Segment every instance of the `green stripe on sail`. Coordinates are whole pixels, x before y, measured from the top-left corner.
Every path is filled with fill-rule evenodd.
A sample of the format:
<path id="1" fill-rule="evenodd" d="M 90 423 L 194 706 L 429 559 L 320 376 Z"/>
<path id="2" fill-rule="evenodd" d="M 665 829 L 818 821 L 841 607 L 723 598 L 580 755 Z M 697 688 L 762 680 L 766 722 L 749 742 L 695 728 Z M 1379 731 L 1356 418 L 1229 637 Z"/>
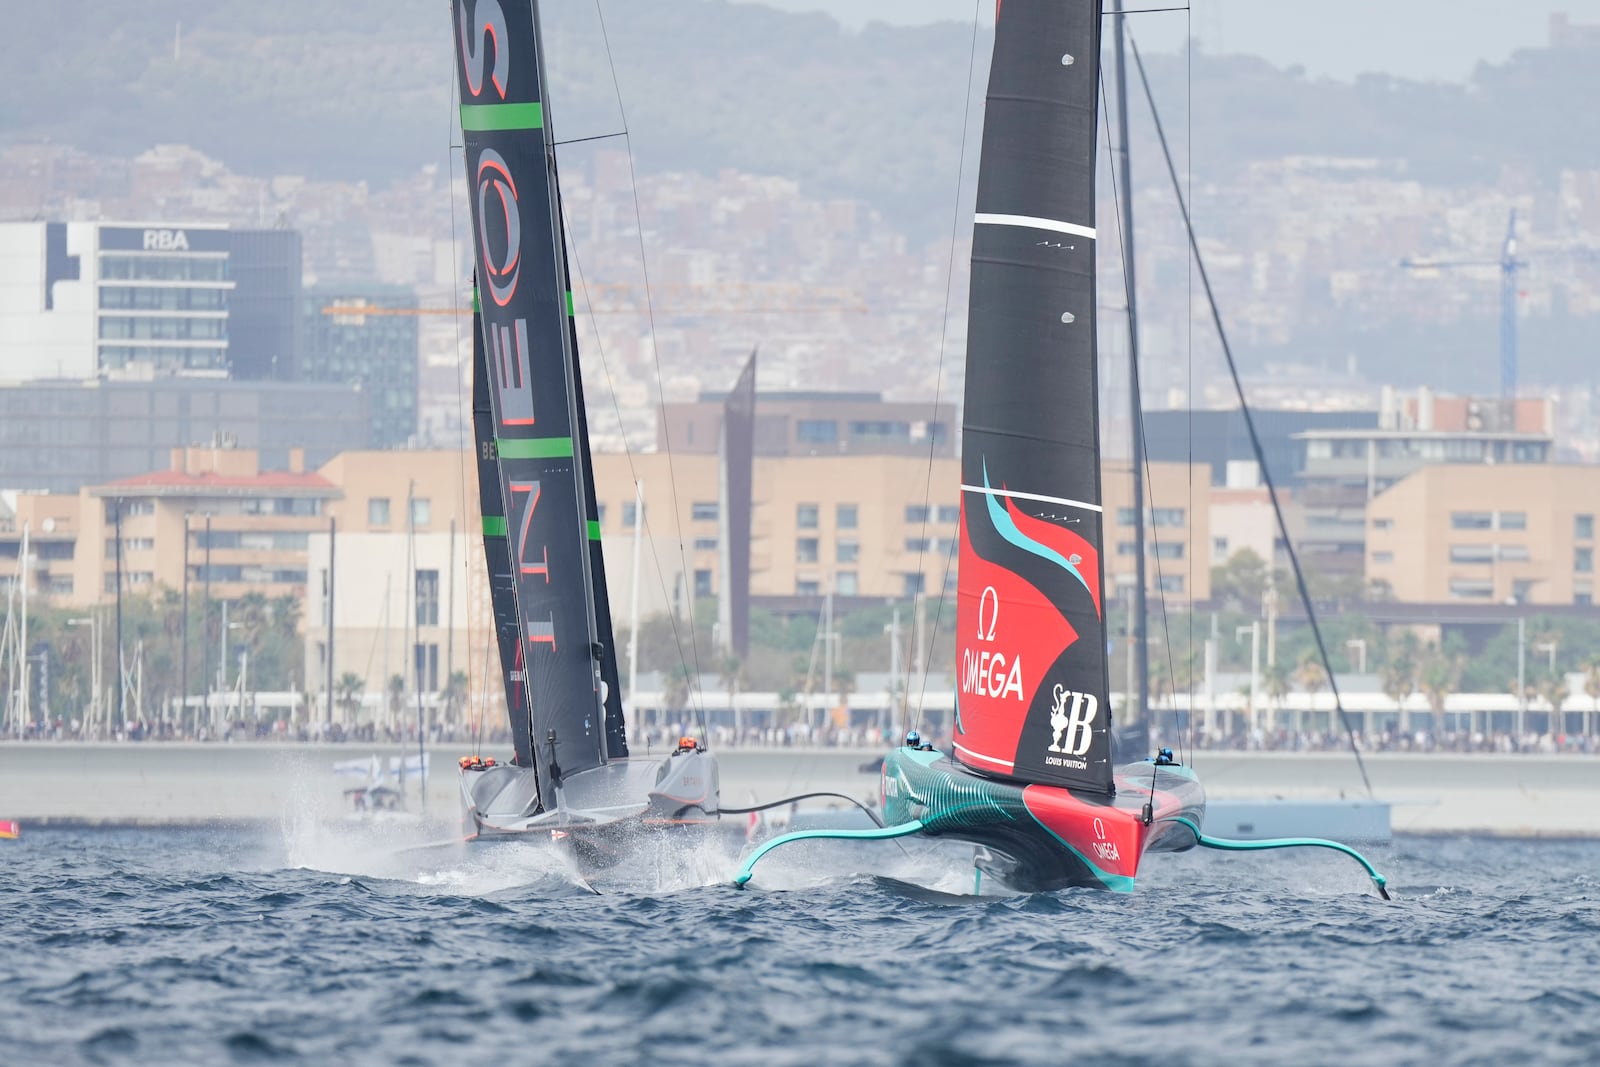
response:
<path id="1" fill-rule="evenodd" d="M 566 307 L 569 317 L 574 316 L 574 302 L 572 293 L 569 289 L 566 293 Z"/>
<path id="2" fill-rule="evenodd" d="M 479 291 L 475 286 L 472 293 L 472 311 L 476 314 L 481 313 L 481 304 Z"/>
<path id="3" fill-rule="evenodd" d="M 587 524 L 588 532 L 588 539 L 592 541 L 599 541 L 601 537 L 600 524 L 597 520 L 589 520 Z"/>
<path id="4" fill-rule="evenodd" d="M 507 523 L 504 516 L 486 516 L 482 517 L 483 536 L 504 538 L 507 534 Z"/>
<path id="5" fill-rule="evenodd" d="M 510 104 L 462 105 L 460 109 L 461 124 L 462 130 L 475 132 L 538 129 L 543 127 L 542 103 L 532 102 Z"/>
<path id="6" fill-rule="evenodd" d="M 496 438 L 497 453 L 501 459 L 536 459 L 573 457 L 573 442 L 571 436 L 563 437 L 517 439 Z"/>

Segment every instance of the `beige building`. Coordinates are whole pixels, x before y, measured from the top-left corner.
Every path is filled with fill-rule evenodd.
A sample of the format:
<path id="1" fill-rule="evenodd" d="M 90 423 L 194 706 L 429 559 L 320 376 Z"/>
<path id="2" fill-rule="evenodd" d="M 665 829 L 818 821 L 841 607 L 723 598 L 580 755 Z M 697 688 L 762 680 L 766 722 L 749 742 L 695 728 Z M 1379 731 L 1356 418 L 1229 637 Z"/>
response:
<path id="1" fill-rule="evenodd" d="M 76 494 L 17 494 L 13 516 L 0 523 L 0 581 L 8 581 L 21 571 L 21 541 L 27 529 L 29 592 L 72 606 L 105 602 L 115 595 L 117 570 L 116 517 L 121 513 L 123 589 L 183 588 L 186 533 L 190 584 L 210 582 L 213 600 L 233 600 L 251 591 L 272 597 L 304 593 L 307 536 L 326 525 L 325 508 L 341 491 L 318 473 L 304 471 L 300 450 L 292 451 L 289 471 L 261 472 L 254 451 L 204 448 L 174 449 L 169 469 L 88 488 Z"/>
<path id="2" fill-rule="evenodd" d="M 261 472 L 249 450 L 176 449 L 173 469 L 86 490 L 81 496 L 18 495 L 15 517 L 0 522 L 0 578 L 16 572 L 22 525 L 31 529 L 32 590 L 90 604 L 110 593 L 114 579 L 114 544 L 109 544 L 110 499 L 123 500 L 125 588 L 182 585 L 184 516 L 189 516 L 191 583 L 213 578 L 213 599 L 234 599 L 246 592 L 307 594 L 308 651 L 326 637 L 324 591 L 329 523 L 336 525 L 338 544 L 335 570 L 350 563 L 350 593 L 341 575 L 334 603 L 341 619 L 361 605 L 364 629 L 397 629 L 400 594 L 372 576 L 403 558 L 412 532 L 445 581 L 453 565 L 461 603 L 444 611 L 462 629 L 486 598 L 475 468 L 468 453 L 451 450 L 344 452 L 317 471 Z M 754 478 L 752 594 L 759 597 L 815 597 L 831 588 L 839 596 L 898 599 L 953 583 L 954 541 L 957 535 L 959 460 L 901 455 L 758 457 Z M 631 610 L 635 481 L 643 487 L 646 520 L 641 545 L 640 615 L 647 616 L 717 592 L 720 524 L 717 457 L 709 454 L 605 453 L 593 458 L 613 611 L 624 624 Z M 1155 506 L 1148 511 L 1149 588 L 1188 600 L 1209 595 L 1206 553 L 1210 488 L 1202 466 L 1193 482 L 1183 464 L 1151 464 L 1149 483 Z M 1134 571 L 1128 473 L 1109 467 L 1105 473 L 1105 564 L 1113 584 L 1126 586 Z M 380 622 L 387 589 L 390 623 Z"/>
<path id="3" fill-rule="evenodd" d="M 1510 466 L 1433 466 L 1417 471 L 1372 500 L 1367 519 L 1367 581 L 1385 581 L 1398 600 L 1420 602 L 1462 601 L 1479 603 L 1592 604 L 1594 594 L 1595 520 L 1600 511 L 1600 467 L 1543 464 Z"/>
<path id="4" fill-rule="evenodd" d="M 1146 589 L 1149 597 L 1165 596 L 1169 604 L 1182 605 L 1210 597 L 1210 521 L 1211 500 L 1210 469 L 1204 464 L 1190 465 L 1179 463 L 1149 463 L 1145 475 L 1146 513 Z M 1108 588 L 1122 593 L 1134 586 L 1137 560 L 1133 524 L 1131 474 L 1125 460 L 1120 466 L 1106 465 L 1101 475 L 1105 525 L 1103 552 Z"/>
<path id="5" fill-rule="evenodd" d="M 838 596 L 897 599 L 954 588 L 959 514 L 959 459 L 888 455 L 757 457 L 753 480 L 751 595 L 768 598 L 812 598 L 831 590 Z M 595 456 L 597 493 L 614 613 L 623 621 L 629 613 L 635 477 L 644 485 L 647 539 L 641 544 L 641 616 L 681 604 L 685 585 L 698 597 L 716 595 L 719 527 L 718 466 L 714 455 L 676 455 L 669 462 L 664 453 Z M 1184 602 L 1209 597 L 1209 484 L 1207 467 L 1199 466 L 1192 484 L 1187 464 L 1151 464 L 1148 486 L 1155 506 L 1147 510 L 1147 588 Z M 1131 585 L 1135 565 L 1131 509 L 1131 479 L 1126 467 L 1104 471 L 1105 538 L 1104 561 L 1112 587 Z"/>
<path id="6" fill-rule="evenodd" d="M 29 591 L 61 604 L 107 603 L 115 591 L 114 509 L 122 509 L 124 589 L 183 588 L 186 534 L 190 596 L 199 597 L 209 577 L 211 601 L 235 601 L 247 592 L 303 597 L 306 679 L 317 712 L 326 707 L 329 670 L 329 591 L 333 608 L 332 666 L 335 683 L 348 672 L 363 680 L 364 719 L 412 718 L 417 688 L 436 706 L 452 672 L 465 672 L 486 713 L 500 714 L 494 677 L 495 650 L 473 457 L 453 450 L 344 453 L 312 473 L 294 458 L 289 471 L 261 471 L 253 451 L 203 448 L 174 451 L 170 469 L 67 495 L 20 495 L 0 525 L 0 584 L 20 571 L 22 529 L 27 528 Z M 952 457 L 871 454 L 760 457 L 755 464 L 751 594 L 801 604 L 823 594 L 894 601 L 955 587 L 959 461 Z M 718 460 L 713 453 L 596 455 L 595 474 L 613 615 L 620 637 L 632 615 L 636 481 L 646 502 L 638 585 L 640 617 L 676 610 L 717 592 L 721 527 Z M 1149 590 L 1181 601 L 1208 596 L 1208 485 L 1180 464 L 1155 464 L 1151 471 Z M 1105 472 L 1105 564 L 1112 590 L 1128 586 L 1134 569 L 1128 478 L 1125 470 Z M 408 706 L 390 709 L 386 679 L 405 676 Z"/>
<path id="7" fill-rule="evenodd" d="M 326 715 L 329 668 L 329 594 L 334 612 L 333 676 L 336 693 L 335 719 L 409 723 L 416 719 L 415 692 L 422 691 L 425 708 L 437 706 L 453 672 L 466 672 L 476 693 L 495 650 L 472 453 L 454 450 L 347 451 L 324 465 L 318 473 L 342 491 L 327 507 L 333 530 L 325 523 L 307 542 L 304 624 L 307 683 L 317 714 Z M 348 673 L 362 680 L 362 712 L 354 715 L 336 705 L 339 679 Z M 405 701 L 392 707 L 387 681 L 397 675 L 405 678 Z"/>

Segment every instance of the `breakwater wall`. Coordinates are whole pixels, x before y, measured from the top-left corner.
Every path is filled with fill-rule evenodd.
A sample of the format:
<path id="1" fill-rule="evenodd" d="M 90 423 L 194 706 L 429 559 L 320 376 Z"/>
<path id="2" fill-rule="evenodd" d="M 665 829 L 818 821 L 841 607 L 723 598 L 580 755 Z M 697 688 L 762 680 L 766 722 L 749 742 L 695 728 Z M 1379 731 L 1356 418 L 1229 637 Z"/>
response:
<path id="1" fill-rule="evenodd" d="M 4 743 L 0 743 L 0 817 L 38 824 L 171 825 L 266 821 L 339 814 L 348 808 L 343 792 L 363 779 L 335 774 L 332 767 L 341 761 L 415 754 L 415 749 L 381 745 L 258 743 Z M 1600 758 L 1564 755 L 1373 754 L 1366 760 L 1375 796 L 1393 804 L 1394 832 L 1600 837 Z M 720 750 L 723 799 L 730 806 L 748 806 L 803 792 L 833 791 L 864 799 L 876 798 L 877 775 L 863 769 L 882 753 L 855 749 L 743 748 Z M 1211 796 L 1220 799 L 1362 797 L 1367 793 L 1353 759 L 1346 753 L 1199 752 L 1193 760 Z M 434 750 L 425 799 L 427 814 L 448 823 L 459 811 L 455 757 L 465 752 Z M 410 811 L 424 807 L 414 779 L 405 786 Z"/>

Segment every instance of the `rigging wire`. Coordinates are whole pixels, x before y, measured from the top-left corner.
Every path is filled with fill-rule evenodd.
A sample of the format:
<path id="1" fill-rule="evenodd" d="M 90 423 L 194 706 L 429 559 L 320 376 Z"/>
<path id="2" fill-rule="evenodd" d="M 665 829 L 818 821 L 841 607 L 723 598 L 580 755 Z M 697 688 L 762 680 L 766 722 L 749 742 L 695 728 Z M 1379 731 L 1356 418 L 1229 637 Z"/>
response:
<path id="1" fill-rule="evenodd" d="M 1186 257 L 1187 296 L 1185 306 L 1186 342 L 1186 434 L 1189 487 L 1188 500 L 1189 516 L 1194 516 L 1194 400 L 1193 327 L 1193 262 Z M 1186 187 L 1192 203 L 1193 122 L 1193 85 L 1192 62 L 1193 46 L 1192 11 L 1186 7 L 1185 64 L 1186 94 Z M 1188 716 L 1189 763 L 1192 767 L 1196 750 L 1194 709 L 1195 705 L 1194 672 L 1192 668 L 1189 673 Z M 1192 663 L 1195 647 L 1196 615 L 1191 598 L 1188 651 Z M 1192 599 L 1194 587 L 1195 553 L 1191 550 L 1189 561 L 1188 587 Z"/>
<path id="2" fill-rule="evenodd" d="M 1288 530 L 1276 489 L 1268 472 L 1264 450 L 1249 407 L 1216 300 L 1200 252 L 1190 216 L 1187 201 L 1182 195 L 1170 150 L 1139 51 L 1130 38 L 1130 43 L 1164 156 L 1185 225 L 1193 259 L 1210 307 L 1213 321 L 1241 406 L 1241 410 L 1261 474 L 1267 485 L 1275 516 L 1322 663 L 1340 721 L 1344 728 L 1369 797 L 1374 795 L 1365 764 L 1355 740 L 1355 732 L 1343 705 L 1329 655 L 1298 557 Z"/>
<path id="3" fill-rule="evenodd" d="M 571 264 L 589 310 L 589 321 L 595 340 L 595 348 L 612 402 L 636 498 L 641 481 L 634 459 L 634 454 L 628 442 L 616 389 L 605 353 L 602 337 L 578 251 L 577 241 L 564 200 L 562 206 L 563 220 L 571 247 Z M 663 603 L 670 604 L 671 596 L 666 587 L 665 573 L 655 539 L 649 525 L 646 508 L 637 508 L 634 523 L 643 525 L 646 539 L 650 542 L 653 561 L 656 566 L 658 584 L 662 593 Z M 687 675 L 689 665 L 683 655 L 683 647 L 676 613 L 669 611 L 668 616 L 680 664 Z M 630 630 L 630 641 L 637 641 L 639 637 Z M 629 699 L 634 701 L 635 695 L 630 691 Z M 629 684 L 633 685 L 634 679 L 630 677 Z"/>
<path id="4" fill-rule="evenodd" d="M 450 122 L 445 122 L 445 140 L 451 165 L 446 168 L 445 188 L 450 194 L 450 277 L 461 278 L 461 247 L 456 229 L 456 152 L 461 152 L 461 189 L 467 186 L 466 142 L 457 145 L 454 139 L 462 88 L 457 84 L 454 56 L 450 58 Z M 472 426 L 472 406 L 461 391 L 461 374 L 456 374 L 456 418 L 462 428 L 456 441 L 462 475 L 455 481 L 462 518 L 462 536 L 472 545 L 472 535 L 466 525 L 466 517 L 472 513 L 467 485 L 467 454 L 466 427 Z M 472 755 L 483 755 L 483 724 L 490 708 L 490 664 L 499 656 L 498 635 L 494 634 L 493 609 L 490 609 L 490 643 L 483 651 L 483 677 L 478 686 L 478 710 L 472 729 Z M 467 691 L 461 697 L 464 710 L 472 708 L 472 649 L 478 648 L 474 636 L 474 614 L 469 607 L 467 611 L 467 670 Z M 472 551 L 461 552 L 462 578 L 467 584 L 467 603 L 472 603 Z M 461 315 L 453 315 L 456 334 L 456 355 L 461 355 Z M 445 689 L 450 688 L 450 678 L 445 677 Z M 476 318 L 471 330 L 478 331 Z M 510 717 L 510 707 L 506 708 L 508 722 Z M 478 290 L 475 276 L 473 289 Z"/>
<path id="5" fill-rule="evenodd" d="M 623 129 L 622 135 L 629 167 L 631 195 L 635 212 L 636 227 L 651 338 L 652 356 L 656 371 L 661 438 L 666 452 L 673 516 L 681 515 L 670 440 L 670 429 L 667 421 L 662 368 L 649 275 L 636 171 L 629 127 L 603 11 L 603 0 L 596 0 L 596 10 Z M 680 572 L 684 580 L 685 596 L 689 603 L 689 635 L 696 682 L 702 672 L 695 625 L 693 592 L 688 583 L 689 571 L 681 521 L 678 530 Z M 702 745 L 707 741 L 707 723 L 704 702 L 699 697 L 697 685 L 690 685 L 689 692 L 694 704 Z"/>
<path id="6" fill-rule="evenodd" d="M 1137 437 L 1137 444 L 1144 447 L 1130 449 L 1130 486 L 1141 462 L 1144 467 L 1144 484 L 1152 515 L 1154 511 L 1154 491 L 1149 476 L 1148 449 L 1143 437 L 1142 401 L 1137 356 L 1134 280 L 1130 266 L 1130 248 L 1134 234 L 1123 230 L 1122 196 L 1132 197 L 1131 189 L 1119 189 L 1118 171 L 1111 142 L 1109 99 L 1102 65 L 1100 73 L 1100 109 L 1105 121 L 1107 154 L 1111 179 L 1129 335 L 1128 374 L 1130 397 L 1130 439 Z M 1148 612 L 1137 612 L 1139 579 L 1143 569 L 1136 567 L 1135 595 L 1131 597 L 1127 622 L 1130 638 L 1128 654 L 1136 664 L 1148 664 L 1138 653 L 1138 645 L 1147 645 L 1148 635 L 1143 632 L 1147 626 Z M 1158 550 L 1154 555 L 1158 594 L 1170 676 L 1175 677 L 1170 629 L 1166 605 L 1166 594 L 1159 554 L 1160 537 L 1151 521 L 1148 534 Z M 1138 679 L 1125 696 L 1125 706 L 1132 704 L 1136 696 L 1146 692 L 1147 677 Z M 1150 789 L 1153 798 L 1158 786 L 1159 759 L 1152 759 Z M 1149 741 L 1150 708 L 1139 707 L 1137 713 L 1146 724 L 1146 740 Z M 1144 822 L 1147 827 L 1153 821 L 1153 807 L 1147 803 L 1144 808 Z M 1132 499 L 1132 508 L 1143 512 L 1145 500 Z M 1135 514 L 1135 531 L 1143 530 L 1142 515 Z M 1144 547 L 1136 536 L 1135 552 L 1143 554 Z M 1106 535 L 1102 528 L 1102 554 Z M 1125 154 L 1128 148 L 1124 143 L 1120 148 Z M 1125 105 L 1125 92 L 1119 99 Z M 1122 54 L 1119 40 L 1118 55 Z"/>
<path id="7" fill-rule="evenodd" d="M 462 149 L 463 175 L 465 187 L 465 166 L 464 145 L 455 145 L 453 136 L 458 120 L 459 89 L 451 56 L 449 115 L 446 140 L 449 163 L 446 174 L 450 206 L 452 278 L 461 278 L 458 238 L 457 205 L 453 185 L 456 150 Z M 456 373 L 455 381 L 458 426 L 457 447 L 459 463 L 458 500 L 464 528 L 463 533 L 469 544 L 472 536 L 465 520 L 470 513 L 465 428 L 473 424 L 470 404 L 463 394 L 461 375 Z M 473 740 L 473 755 L 480 755 L 484 714 L 487 709 L 487 677 L 489 660 L 497 651 L 485 651 L 484 679 L 481 688 L 484 706 L 477 718 Z M 466 644 L 469 668 L 465 673 L 468 681 L 468 691 L 463 695 L 464 709 L 472 707 L 470 659 L 474 648 L 474 614 L 469 608 L 466 614 Z M 472 603 L 471 551 L 463 551 L 460 565 L 468 591 L 468 604 Z M 455 347 L 458 358 L 462 348 L 461 316 L 453 316 Z M 452 685 L 447 668 L 446 689 Z M 479 328 L 474 320 L 474 332 Z"/>
<path id="8" fill-rule="evenodd" d="M 473 756 L 480 756 L 482 744 L 484 722 L 486 718 L 489 669 L 492 658 L 490 654 L 484 654 L 483 663 L 482 678 L 480 684 L 480 689 L 485 699 L 485 705 L 476 717 L 473 734 Z"/>
<path id="9" fill-rule="evenodd" d="M 944 302 L 937 367 L 933 418 L 939 417 L 957 242 L 960 228 L 965 156 L 970 128 L 972 85 L 974 79 L 981 12 L 984 0 L 975 0 L 972 39 L 969 48 L 969 66 L 963 100 L 963 123 L 958 160 Z M 930 629 L 923 652 L 923 673 L 913 728 L 920 732 L 924 714 L 929 668 L 947 591 L 950 560 L 960 536 L 959 531 L 947 548 L 946 565 L 941 576 L 941 585 L 933 625 Z M 931 485 L 937 437 L 930 431 L 928 463 L 925 479 L 922 528 L 918 541 L 917 574 L 920 580 L 924 574 L 923 559 L 928 543 L 927 533 L 931 505 Z M 916 644 L 915 629 L 913 624 L 913 638 L 907 642 L 905 676 L 909 682 Z"/>
<path id="10" fill-rule="evenodd" d="M 882 828 L 884 824 L 876 812 L 859 800 L 843 793 L 823 791 L 806 793 L 788 797 L 766 803 L 743 808 L 719 806 L 718 813 L 731 815 L 752 814 L 808 799 L 823 798 L 835 798 L 847 801 L 865 813 L 877 827 Z"/>
<path id="11" fill-rule="evenodd" d="M 1126 305 L 1130 311 L 1129 390 L 1137 398 L 1140 394 L 1138 368 L 1131 333 L 1135 327 L 1132 316 L 1134 279 L 1129 269 L 1129 250 L 1134 234 L 1124 232 L 1121 205 L 1123 196 L 1132 197 L 1132 189 L 1120 189 L 1116 166 L 1110 166 L 1110 171 L 1120 253 Z M 1167 654 L 1169 676 L 1175 683 L 1176 677 L 1167 600 L 1160 551 L 1160 536 L 1153 522 L 1149 525 L 1149 536 L 1157 551 L 1153 553 L 1159 602 L 1162 614 L 1162 631 Z M 1152 513 L 1155 509 L 1153 480 L 1150 476 L 1149 450 L 1143 421 L 1141 417 L 1131 429 L 1131 433 L 1139 435 L 1143 456 L 1145 500 L 1133 501 L 1133 507 L 1142 509 L 1147 502 Z M 1108 160 L 1114 156 L 1110 138 L 1109 101 L 1102 67 L 1101 76 L 1101 111 L 1105 119 Z M 1128 622 L 1132 636 L 1148 625 L 1146 619 L 1135 618 L 1131 606 Z M 1127 699 L 1130 703 L 1135 695 L 1129 692 Z M 1139 711 L 1142 716 L 1149 710 L 1142 707 Z M 1129 655 L 1135 655 L 1130 644 Z M 1135 639 L 1147 641 L 1147 637 Z"/>

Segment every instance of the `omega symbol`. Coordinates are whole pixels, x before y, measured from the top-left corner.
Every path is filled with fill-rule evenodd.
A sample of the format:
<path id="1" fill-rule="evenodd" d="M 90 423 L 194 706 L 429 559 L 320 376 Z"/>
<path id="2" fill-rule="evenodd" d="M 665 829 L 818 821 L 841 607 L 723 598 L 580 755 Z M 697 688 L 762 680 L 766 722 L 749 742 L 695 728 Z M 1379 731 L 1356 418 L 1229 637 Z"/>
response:
<path id="1" fill-rule="evenodd" d="M 1000 608 L 998 593 L 994 586 L 986 586 L 981 595 L 978 616 L 978 625 L 977 640 L 985 642 L 993 642 L 997 626 Z M 992 612 L 989 616 L 987 633 L 984 626 L 985 610 L 992 603 Z"/>

